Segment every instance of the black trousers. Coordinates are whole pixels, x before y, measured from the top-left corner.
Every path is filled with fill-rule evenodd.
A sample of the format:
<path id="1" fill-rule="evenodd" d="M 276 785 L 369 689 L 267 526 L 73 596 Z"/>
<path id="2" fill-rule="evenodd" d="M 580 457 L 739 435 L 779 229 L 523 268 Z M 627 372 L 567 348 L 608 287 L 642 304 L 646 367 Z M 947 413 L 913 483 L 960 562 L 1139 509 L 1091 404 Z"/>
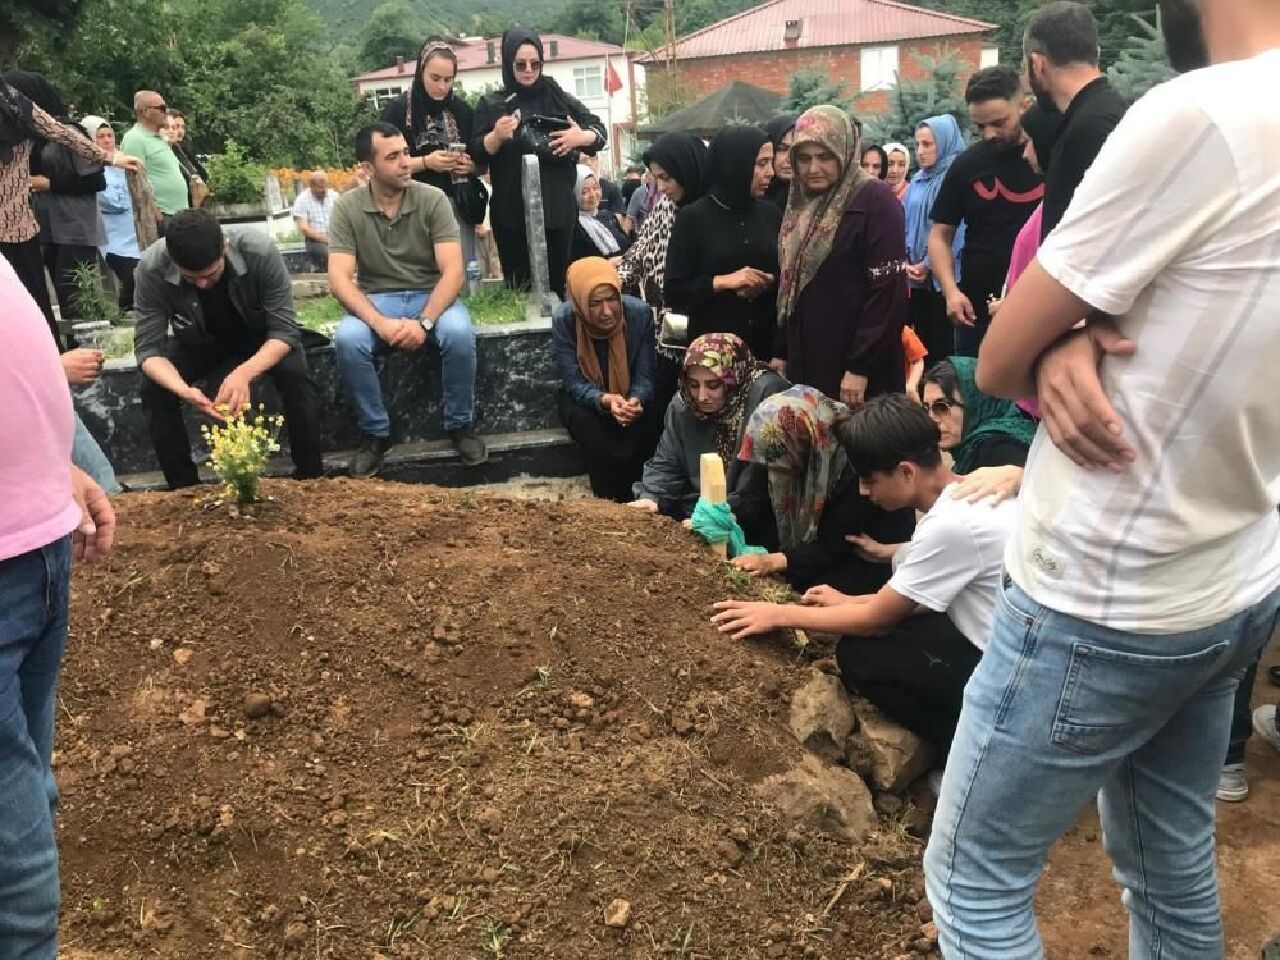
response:
<path id="1" fill-rule="evenodd" d="M 19 243 L 0 243 L 0 253 L 7 259 L 17 275 L 44 315 L 60 352 L 67 348 L 58 330 L 46 282 L 43 257 L 40 244 L 36 238 Z"/>
<path id="2" fill-rule="evenodd" d="M 610 417 L 602 416 L 572 400 L 565 392 L 561 390 L 558 399 L 560 417 L 572 439 L 582 448 L 593 496 L 625 504 L 633 499 L 632 485 L 640 478 L 644 465 L 654 452 L 660 435 L 663 418 L 652 404 L 647 407 L 639 421 L 628 427 L 621 427 Z"/>
<path id="3" fill-rule="evenodd" d="M 955 354 L 955 333 L 952 325 L 946 314 L 945 298 L 930 286 L 923 288 L 911 288 L 909 304 L 909 322 L 927 350 L 925 369 Z"/>
<path id="4" fill-rule="evenodd" d="M 505 282 L 510 287 L 517 289 L 531 289 L 532 277 L 527 239 L 523 224 L 511 225 L 491 218 L 492 234 L 497 245 Z M 545 230 L 548 258 L 549 286 L 561 299 L 565 300 L 565 283 L 573 231 L 573 225 L 563 228 Z"/>
<path id="5" fill-rule="evenodd" d="M 295 469 L 294 476 L 300 479 L 317 477 L 323 474 L 319 436 L 320 398 L 302 350 L 294 349 L 267 373 L 281 396 L 286 428 Z M 171 490 L 199 484 L 198 471 L 192 459 L 189 440 L 183 416 L 183 401 L 144 375 L 140 399 L 148 416 L 148 427 L 158 460 Z M 212 394 L 215 387 L 232 367 L 247 360 L 262 344 L 217 344 L 198 350 L 188 349 L 170 341 L 166 356 L 188 384 L 208 380 L 206 393 Z"/>
<path id="6" fill-rule="evenodd" d="M 116 254 L 105 254 L 105 261 L 117 279 L 119 288 L 118 303 L 121 310 L 125 311 L 133 308 L 134 290 L 134 273 L 140 260 L 134 258 L 126 257 Z"/>
<path id="7" fill-rule="evenodd" d="M 947 615 L 928 611 L 910 616 L 882 637 L 841 637 L 835 652 L 845 687 L 869 700 L 891 719 L 943 750 L 949 751 L 961 710 L 965 685 L 981 657 L 981 652 L 958 630 Z"/>
<path id="8" fill-rule="evenodd" d="M 94 246 L 86 245 L 44 243 L 42 247 L 44 265 L 53 281 L 61 317 L 68 321 L 80 318 L 76 302 L 76 271 L 83 266 L 91 267 L 97 274 L 98 252 Z"/>

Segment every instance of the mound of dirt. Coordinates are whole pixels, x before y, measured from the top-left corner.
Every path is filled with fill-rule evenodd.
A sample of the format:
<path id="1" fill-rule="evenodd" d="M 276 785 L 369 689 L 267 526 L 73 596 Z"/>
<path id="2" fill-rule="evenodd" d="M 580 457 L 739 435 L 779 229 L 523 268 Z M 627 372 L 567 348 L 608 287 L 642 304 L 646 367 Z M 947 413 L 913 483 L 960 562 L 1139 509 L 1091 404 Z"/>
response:
<path id="1" fill-rule="evenodd" d="M 273 499 L 256 518 L 234 518 L 187 495 L 136 495 L 119 500 L 120 544 L 108 563 L 77 570 L 55 764 L 62 790 L 63 936 L 69 955 L 167 958 L 249 957 L 418 958 L 891 958 L 932 953 L 928 907 L 922 900 L 918 843 L 906 834 L 900 813 L 859 844 L 843 841 L 763 804 L 755 785 L 799 766 L 807 756 L 787 727 L 788 699 L 812 671 L 806 657 L 779 639 L 743 645 L 722 639 L 706 620 L 711 602 L 744 589 L 675 525 L 597 501 L 555 505 L 377 483 L 266 484 Z"/>

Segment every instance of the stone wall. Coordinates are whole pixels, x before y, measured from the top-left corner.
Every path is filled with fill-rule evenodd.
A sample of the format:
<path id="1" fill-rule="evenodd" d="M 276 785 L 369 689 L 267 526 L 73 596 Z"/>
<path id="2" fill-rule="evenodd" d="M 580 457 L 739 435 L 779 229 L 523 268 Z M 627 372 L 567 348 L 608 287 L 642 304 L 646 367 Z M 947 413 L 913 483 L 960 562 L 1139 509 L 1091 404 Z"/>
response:
<path id="1" fill-rule="evenodd" d="M 549 320 L 477 328 L 476 427 L 481 434 L 517 433 L 557 428 L 556 397 L 560 381 L 554 367 Z M 75 390 L 77 410 L 120 474 L 132 474 L 158 470 L 139 396 L 141 374 L 131 359 L 109 362 L 101 377 L 92 385 Z M 443 439 L 440 352 L 430 348 L 414 353 L 395 352 L 386 358 L 381 377 L 397 443 L 419 443 Z M 319 387 L 322 405 L 322 446 L 325 453 L 355 448 L 361 439 L 352 410 L 339 388 L 333 351 L 326 339 L 307 333 L 314 341 L 306 353 Z M 254 388 L 254 402 L 264 402 L 271 413 L 280 411 L 279 399 L 266 376 Z M 188 408 L 186 420 L 196 463 L 204 462 L 205 453 L 195 414 Z M 206 390 L 212 397 L 216 386 L 207 383 Z"/>

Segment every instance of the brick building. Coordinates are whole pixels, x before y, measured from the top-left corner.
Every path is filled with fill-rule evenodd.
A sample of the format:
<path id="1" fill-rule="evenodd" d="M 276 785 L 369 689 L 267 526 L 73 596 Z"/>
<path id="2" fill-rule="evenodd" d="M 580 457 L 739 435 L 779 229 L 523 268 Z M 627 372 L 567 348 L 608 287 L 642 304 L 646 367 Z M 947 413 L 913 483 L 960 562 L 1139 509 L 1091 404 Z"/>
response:
<path id="1" fill-rule="evenodd" d="M 691 97 L 700 97 L 736 79 L 785 95 L 790 75 L 803 68 L 823 68 L 830 79 L 845 81 L 856 112 L 874 113 L 887 108 L 886 90 L 894 85 L 899 74 L 908 79 L 922 74 L 916 55 L 937 58 L 950 50 L 957 54 L 963 66 L 962 77 L 997 60 L 997 51 L 988 38 L 996 24 L 885 0 L 768 0 L 757 6 L 685 36 L 676 43 L 676 56 L 680 79 Z M 660 61 L 648 65 L 650 70 L 661 69 Z"/>

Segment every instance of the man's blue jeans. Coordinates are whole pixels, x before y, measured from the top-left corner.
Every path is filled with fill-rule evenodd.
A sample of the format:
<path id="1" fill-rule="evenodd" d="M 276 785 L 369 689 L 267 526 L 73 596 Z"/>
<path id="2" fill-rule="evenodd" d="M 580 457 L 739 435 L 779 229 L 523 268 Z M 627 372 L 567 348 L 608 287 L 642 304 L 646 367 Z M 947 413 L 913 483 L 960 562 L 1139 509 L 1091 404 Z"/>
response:
<path id="1" fill-rule="evenodd" d="M 1032 913 L 1033 895 L 1051 844 L 1074 823 L 1096 795 L 1108 851 L 1130 915 L 1129 957 L 1133 960 L 1201 960 L 1223 956 L 1221 916 L 1214 855 L 1215 792 L 1227 743 L 1235 687 L 1276 626 L 1280 590 L 1258 606 L 1211 627 L 1179 635 L 1138 635 L 1119 632 L 1053 612 L 1007 582 L 999 597 L 991 643 L 968 684 L 959 726 L 948 761 L 925 861 L 926 883 L 945 958 L 1031 960 L 1044 956 Z"/>
<path id="2" fill-rule="evenodd" d="M 52 750 L 57 681 L 67 635 L 71 540 L 65 537 L 47 546 L 0 562 L 0 960 L 51 960 L 56 956 L 59 895 L 58 861 L 53 822 L 57 792 L 50 764 Z"/>
<path id="3" fill-rule="evenodd" d="M 390 436 L 390 419 L 384 403 L 375 359 L 392 349 L 362 321 L 350 314 L 341 319 L 333 338 L 339 378 L 344 391 L 354 408 L 360 430 L 368 436 L 385 437 Z M 476 357 L 475 335 L 467 308 L 456 300 L 439 318 L 429 338 L 441 350 L 442 364 L 444 428 L 452 430 L 470 426 L 473 421 Z M 406 291 L 370 294 L 369 299 L 381 315 L 394 319 L 419 317 L 431 292 Z"/>

